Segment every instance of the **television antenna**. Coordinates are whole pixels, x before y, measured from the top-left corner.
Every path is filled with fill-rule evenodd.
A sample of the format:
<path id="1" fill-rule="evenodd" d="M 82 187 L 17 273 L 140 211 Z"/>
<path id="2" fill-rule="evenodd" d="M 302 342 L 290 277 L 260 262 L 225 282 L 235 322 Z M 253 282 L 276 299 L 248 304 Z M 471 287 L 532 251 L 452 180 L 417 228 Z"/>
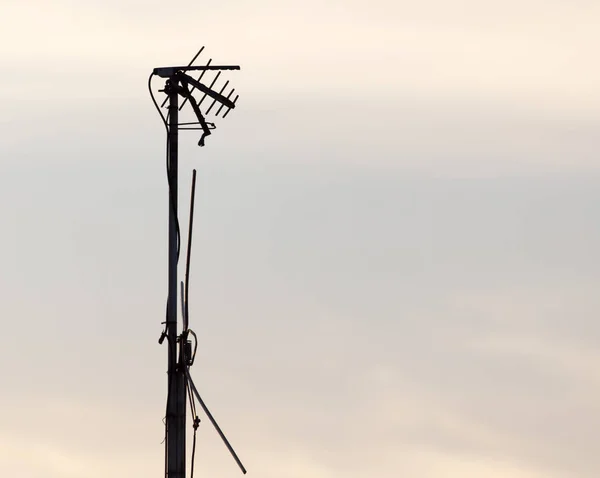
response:
<path id="1" fill-rule="evenodd" d="M 238 95 L 233 96 L 235 89 L 224 95 L 230 81 L 225 82 L 218 92 L 214 89 L 223 71 L 241 69 L 236 65 L 213 65 L 211 59 L 204 65 L 195 67 L 194 63 L 203 51 L 203 46 L 186 66 L 155 67 L 148 79 L 148 87 L 152 100 L 162 119 L 167 133 L 167 147 L 166 156 L 169 197 L 168 254 L 168 294 L 165 327 L 159 339 L 161 345 L 166 339 L 168 348 L 168 390 L 165 423 L 165 478 L 186 478 L 186 415 L 188 397 L 193 419 L 193 442 L 191 460 L 191 474 L 193 478 L 196 433 L 200 420 L 196 414 L 196 399 L 242 472 L 247 473 L 245 468 L 200 395 L 190 375 L 190 368 L 194 362 L 198 343 L 196 335 L 189 325 L 189 281 L 196 175 L 197 170 L 193 170 L 185 273 L 185 280 L 180 283 L 182 310 L 182 332 L 178 335 L 177 324 L 177 268 L 180 252 L 181 237 L 178 216 L 178 148 L 179 130 L 198 130 L 202 132 L 197 145 L 204 147 L 206 138 L 215 128 L 215 124 L 205 119 L 218 102 L 219 106 L 214 114 L 215 118 L 223 111 L 223 119 L 236 107 Z M 158 91 L 167 95 L 159 108 L 152 88 L 152 80 L 155 75 L 166 80 L 164 88 Z M 188 101 L 198 121 L 179 123 L 179 112 Z M 207 87 L 202 81 L 206 74 L 217 73 Z M 207 96 L 214 100 L 202 113 L 202 105 Z M 203 95 L 198 101 L 193 95 L 196 90 Z M 200 71 L 198 78 L 193 78 L 190 73 Z M 166 105 L 168 112 L 166 118 L 161 109 Z M 179 106 L 179 96 L 184 99 Z"/>

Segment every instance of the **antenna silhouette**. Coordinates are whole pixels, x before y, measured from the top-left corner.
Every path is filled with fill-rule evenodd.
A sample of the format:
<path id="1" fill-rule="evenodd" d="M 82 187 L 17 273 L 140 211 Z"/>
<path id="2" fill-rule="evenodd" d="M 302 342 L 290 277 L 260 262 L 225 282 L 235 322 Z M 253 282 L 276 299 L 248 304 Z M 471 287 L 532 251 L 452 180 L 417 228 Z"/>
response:
<path id="1" fill-rule="evenodd" d="M 179 130 L 198 130 L 202 132 L 197 145 L 204 147 L 206 138 L 216 127 L 214 123 L 206 120 L 216 104 L 220 105 L 213 116 L 218 117 L 223 110 L 223 119 L 236 107 L 238 96 L 233 88 L 227 94 L 228 81 L 217 91 L 213 89 L 219 80 L 222 72 L 228 70 L 239 70 L 240 66 L 224 65 L 213 65 L 210 58 L 204 66 L 194 66 L 195 61 L 203 51 L 203 46 L 186 66 L 174 66 L 154 68 L 148 80 L 148 87 L 152 100 L 162 119 L 167 133 L 167 149 L 166 158 L 169 195 L 168 294 L 165 327 L 159 339 L 161 345 L 166 339 L 168 348 L 168 389 L 165 425 L 165 478 L 186 478 L 186 415 L 188 398 L 193 418 L 193 443 L 191 461 L 191 474 L 193 478 L 196 433 L 200 420 L 196 414 L 195 400 L 197 400 L 244 475 L 246 470 L 236 453 L 207 407 L 191 377 L 190 368 L 194 362 L 198 343 L 196 335 L 189 325 L 189 284 L 196 177 L 196 170 L 193 171 L 185 273 L 185 282 L 181 282 L 182 334 L 177 331 L 177 267 L 180 254 L 181 236 L 178 215 L 178 148 Z M 166 80 L 164 88 L 158 91 L 165 94 L 165 99 L 159 107 L 152 89 L 152 80 L 155 75 Z M 179 123 L 179 111 L 189 102 L 197 121 Z M 207 73 L 211 74 L 217 72 L 208 87 L 202 81 Z M 208 96 L 214 101 L 203 111 L 201 105 Z M 199 102 L 194 95 L 197 90 L 202 96 Z M 166 104 L 168 113 L 166 117 L 161 110 Z M 201 72 L 196 79 L 190 73 L 195 71 Z M 179 106 L 179 97 L 184 99 Z"/>

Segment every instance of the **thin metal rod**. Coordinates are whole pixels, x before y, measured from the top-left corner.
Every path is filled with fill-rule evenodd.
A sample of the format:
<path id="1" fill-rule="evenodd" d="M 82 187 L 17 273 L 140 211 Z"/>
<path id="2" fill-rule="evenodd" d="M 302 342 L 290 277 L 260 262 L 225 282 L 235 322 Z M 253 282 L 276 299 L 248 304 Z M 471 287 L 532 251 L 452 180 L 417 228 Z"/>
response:
<path id="1" fill-rule="evenodd" d="M 195 196 L 196 176 L 197 172 L 194 168 L 192 178 L 191 194 L 190 205 L 189 222 L 187 252 L 185 274 L 185 297 L 184 302 L 186 322 L 189 320 L 189 310 L 188 306 L 189 302 L 189 283 L 190 265 L 192 241 L 194 212 Z"/>
<path id="2" fill-rule="evenodd" d="M 189 373 L 189 370 L 186 366 L 185 371 L 188 382 L 191 386 L 193 391 L 201 406 L 207 416 L 224 443 L 230 453 L 236 462 L 243 474 L 247 474 L 247 471 L 231 445 L 225 436 L 221 429 L 205 404 L 198 391 Z"/>

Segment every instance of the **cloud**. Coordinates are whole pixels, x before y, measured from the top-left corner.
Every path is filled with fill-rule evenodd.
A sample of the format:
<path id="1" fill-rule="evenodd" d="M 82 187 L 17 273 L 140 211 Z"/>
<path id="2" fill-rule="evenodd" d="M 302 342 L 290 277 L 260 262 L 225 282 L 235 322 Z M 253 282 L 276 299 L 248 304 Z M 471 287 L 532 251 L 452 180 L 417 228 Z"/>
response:
<path id="1" fill-rule="evenodd" d="M 470 1 L 448 4 L 434 0 L 417 5 L 406 2 L 306 2 L 302 4 L 263 2 L 225 2 L 212 6 L 183 1 L 176 12 L 160 4 L 73 2 L 9 2 L 7 18 L 13 19 L 3 29 L 4 44 L 12 44 L 5 61 L 6 68 L 27 69 L 39 64 L 48 72 L 85 70 L 91 74 L 86 84 L 99 80 L 115 92 L 127 82 L 137 80 L 133 73 L 166 62 L 186 62 L 201 44 L 207 44 L 209 54 L 222 61 L 243 63 L 245 73 L 239 79 L 240 88 L 263 96 L 308 94 L 319 91 L 348 97 L 369 94 L 379 97 L 443 99 L 449 97 L 470 99 L 495 98 L 500 102 L 597 112 L 600 102 L 597 86 L 600 70 L 592 60 L 598 32 L 591 20 L 599 11 L 593 4 L 555 2 L 550 5 L 531 0 L 525 2 L 482 3 Z M 120 85 L 112 84 L 110 77 L 119 70 Z M 28 15 L 33 4 L 40 13 L 36 16 Z"/>

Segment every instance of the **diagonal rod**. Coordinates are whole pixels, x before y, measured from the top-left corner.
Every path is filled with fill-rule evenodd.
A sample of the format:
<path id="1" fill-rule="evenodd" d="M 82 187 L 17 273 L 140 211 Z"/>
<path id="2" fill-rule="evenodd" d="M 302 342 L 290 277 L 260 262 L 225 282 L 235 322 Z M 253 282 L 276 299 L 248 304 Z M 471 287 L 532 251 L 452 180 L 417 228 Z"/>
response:
<path id="1" fill-rule="evenodd" d="M 241 470 L 244 475 L 247 471 L 231 445 L 227 439 L 205 404 L 198 391 L 189 373 L 188 367 L 185 367 L 185 372 L 188 382 L 191 386 L 193 391 L 201 406 L 207 416 L 211 422 L 232 456 Z"/>

